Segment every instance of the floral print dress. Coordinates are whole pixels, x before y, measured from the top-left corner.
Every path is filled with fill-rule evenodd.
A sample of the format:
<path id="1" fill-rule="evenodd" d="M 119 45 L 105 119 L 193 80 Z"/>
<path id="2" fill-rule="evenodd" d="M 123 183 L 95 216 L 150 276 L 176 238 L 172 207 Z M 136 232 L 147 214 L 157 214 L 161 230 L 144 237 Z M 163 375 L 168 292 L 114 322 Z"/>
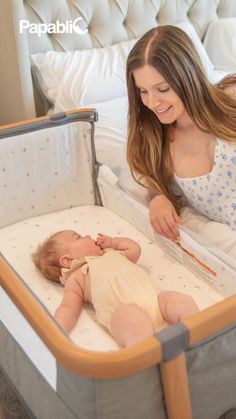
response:
<path id="1" fill-rule="evenodd" d="M 211 219 L 229 225 L 234 230 L 236 230 L 236 142 L 229 142 L 221 140 L 217 138 L 216 143 L 214 161 L 212 170 L 210 173 L 200 176 L 192 178 L 180 178 L 174 175 L 174 182 L 176 183 L 183 193 L 188 205 L 193 207 Z"/>

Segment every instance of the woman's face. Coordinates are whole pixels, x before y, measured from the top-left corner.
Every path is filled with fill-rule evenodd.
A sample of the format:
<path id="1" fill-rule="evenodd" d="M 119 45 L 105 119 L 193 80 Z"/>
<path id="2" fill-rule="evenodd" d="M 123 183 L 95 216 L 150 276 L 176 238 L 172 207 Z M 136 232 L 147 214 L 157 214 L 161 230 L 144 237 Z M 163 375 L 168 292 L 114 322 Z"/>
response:
<path id="1" fill-rule="evenodd" d="M 133 71 L 133 74 L 136 86 L 139 89 L 142 102 L 146 106 L 152 111 L 153 111 L 162 124 L 170 124 L 176 121 L 180 122 L 182 119 L 189 118 L 181 100 L 159 72 L 153 67 L 149 65 L 146 65 Z"/>

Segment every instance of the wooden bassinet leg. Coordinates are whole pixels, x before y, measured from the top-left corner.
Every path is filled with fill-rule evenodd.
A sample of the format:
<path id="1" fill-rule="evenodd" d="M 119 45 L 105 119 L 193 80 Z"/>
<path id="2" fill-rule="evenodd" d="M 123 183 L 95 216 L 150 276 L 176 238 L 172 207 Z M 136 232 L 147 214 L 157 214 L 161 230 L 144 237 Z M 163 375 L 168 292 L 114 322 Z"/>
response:
<path id="1" fill-rule="evenodd" d="M 180 355 L 173 359 L 167 362 L 162 362 L 160 366 L 165 398 L 167 409 L 168 419 L 192 419 L 192 414 L 187 373 L 186 369 L 185 354 L 181 353 Z"/>

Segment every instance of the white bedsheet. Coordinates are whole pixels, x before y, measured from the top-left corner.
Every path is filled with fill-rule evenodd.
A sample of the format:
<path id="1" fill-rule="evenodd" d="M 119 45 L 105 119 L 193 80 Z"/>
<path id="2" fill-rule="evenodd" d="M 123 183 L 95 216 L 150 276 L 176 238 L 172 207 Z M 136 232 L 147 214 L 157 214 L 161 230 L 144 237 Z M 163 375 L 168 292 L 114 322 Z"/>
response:
<path id="1" fill-rule="evenodd" d="M 236 231 L 233 231 L 228 225 L 224 224 L 214 221 L 210 220 L 206 217 L 193 208 L 186 208 L 181 212 L 181 218 L 183 225 L 187 227 L 191 230 L 197 233 L 205 239 L 219 248 L 224 251 L 227 255 L 236 260 Z"/>

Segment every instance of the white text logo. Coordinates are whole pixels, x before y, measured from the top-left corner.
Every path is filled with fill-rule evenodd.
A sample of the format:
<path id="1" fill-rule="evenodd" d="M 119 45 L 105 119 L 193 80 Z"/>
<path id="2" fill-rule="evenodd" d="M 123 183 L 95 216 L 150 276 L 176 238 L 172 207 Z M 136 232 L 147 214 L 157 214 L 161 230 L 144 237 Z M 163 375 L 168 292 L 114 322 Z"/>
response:
<path id="1" fill-rule="evenodd" d="M 40 37 L 44 34 L 57 34 L 55 33 L 63 34 L 67 33 L 70 34 L 74 32 L 80 35 L 82 35 L 88 32 L 88 29 L 82 30 L 79 25 L 80 21 L 83 20 L 82 17 L 77 17 L 74 21 L 70 20 L 65 22 L 66 23 L 61 22 L 58 20 L 54 23 L 48 23 L 50 24 L 42 23 L 38 24 L 34 23 L 31 23 L 27 20 L 25 20 L 21 19 L 19 23 L 19 31 L 21 34 L 26 30 L 27 30 L 32 34 L 36 34 Z"/>

